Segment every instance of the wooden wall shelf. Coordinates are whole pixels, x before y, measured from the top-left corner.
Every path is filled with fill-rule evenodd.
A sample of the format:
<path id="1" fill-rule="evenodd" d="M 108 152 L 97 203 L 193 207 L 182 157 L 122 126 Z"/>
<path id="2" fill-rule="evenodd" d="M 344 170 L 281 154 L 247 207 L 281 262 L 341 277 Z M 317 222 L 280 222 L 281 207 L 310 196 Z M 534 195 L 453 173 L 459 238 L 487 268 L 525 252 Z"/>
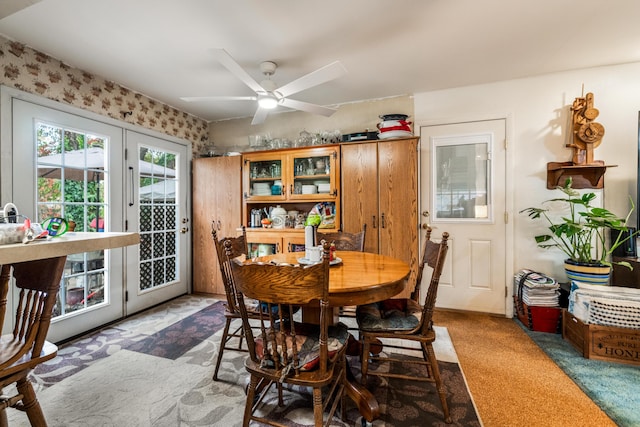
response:
<path id="1" fill-rule="evenodd" d="M 604 187 L 604 174 L 608 167 L 615 167 L 618 165 L 606 165 L 601 161 L 596 161 L 598 164 L 584 165 L 575 165 L 571 162 L 551 162 L 547 163 L 547 189 L 554 189 L 558 186 L 564 186 L 565 179 L 572 178 L 572 188 L 576 189 L 591 188 L 600 189 Z"/>

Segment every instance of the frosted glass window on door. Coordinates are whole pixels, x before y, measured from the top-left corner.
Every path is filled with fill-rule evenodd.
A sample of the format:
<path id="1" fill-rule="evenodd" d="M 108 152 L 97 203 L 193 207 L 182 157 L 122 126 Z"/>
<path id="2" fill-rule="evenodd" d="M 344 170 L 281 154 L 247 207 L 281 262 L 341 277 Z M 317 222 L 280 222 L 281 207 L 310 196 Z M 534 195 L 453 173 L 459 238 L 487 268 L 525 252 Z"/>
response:
<path id="1" fill-rule="evenodd" d="M 488 220 L 490 215 L 490 168 L 489 143 L 485 142 L 455 144 L 449 143 L 435 146 L 434 168 L 435 180 L 434 199 L 435 219 L 451 220 L 460 219 Z"/>
<path id="2" fill-rule="evenodd" d="M 69 129 L 46 123 L 36 123 L 36 151 L 37 177 L 36 186 L 37 222 L 41 223 L 52 217 L 64 218 L 78 232 L 100 232 L 105 230 L 109 213 L 107 199 L 109 173 L 105 153 L 108 148 L 108 138 L 95 135 L 75 129 Z M 105 251 L 94 251 L 86 253 L 68 255 L 57 303 L 54 309 L 54 316 L 62 316 L 105 302 L 105 262 Z"/>
<path id="3" fill-rule="evenodd" d="M 176 196 L 177 180 L 176 168 L 177 158 L 175 154 L 147 147 L 139 147 L 139 207 L 140 257 L 140 290 L 149 290 L 175 281 L 178 276 L 177 267 L 178 246 L 179 212 Z"/>

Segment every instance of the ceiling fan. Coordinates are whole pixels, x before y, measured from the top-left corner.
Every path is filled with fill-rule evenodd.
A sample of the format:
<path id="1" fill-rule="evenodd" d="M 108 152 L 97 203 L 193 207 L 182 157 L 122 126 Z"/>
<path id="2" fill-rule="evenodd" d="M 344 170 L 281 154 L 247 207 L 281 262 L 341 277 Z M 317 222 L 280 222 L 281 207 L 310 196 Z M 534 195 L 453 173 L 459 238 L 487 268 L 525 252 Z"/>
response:
<path id="1" fill-rule="evenodd" d="M 197 97 L 181 97 L 181 99 L 188 102 L 207 101 L 246 100 L 258 101 L 258 107 L 251 123 L 252 125 L 263 123 L 270 111 L 280 105 L 293 109 L 326 116 L 332 115 L 336 109 L 296 100 L 288 98 L 289 96 L 340 77 L 348 73 L 340 61 L 333 62 L 280 87 L 279 87 L 269 78 L 276 72 L 277 64 L 270 61 L 260 63 L 260 69 L 266 78 L 259 83 L 254 79 L 223 49 L 211 49 L 217 60 L 257 94 L 253 96 L 219 96 Z"/>

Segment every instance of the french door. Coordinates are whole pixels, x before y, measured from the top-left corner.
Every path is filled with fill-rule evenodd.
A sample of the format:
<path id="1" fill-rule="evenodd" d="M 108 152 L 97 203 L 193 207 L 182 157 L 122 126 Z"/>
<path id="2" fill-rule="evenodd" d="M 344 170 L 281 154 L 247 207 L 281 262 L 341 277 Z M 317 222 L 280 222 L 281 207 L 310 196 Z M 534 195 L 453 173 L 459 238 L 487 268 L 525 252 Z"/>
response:
<path id="1" fill-rule="evenodd" d="M 126 131 L 127 198 L 126 202 L 127 230 L 140 232 L 140 245 L 130 248 L 130 256 L 126 271 L 127 282 L 125 298 L 127 314 L 133 313 L 188 292 L 189 262 L 190 246 L 189 242 L 190 226 L 188 208 L 188 152 L 186 146 L 132 131 Z"/>
<path id="2" fill-rule="evenodd" d="M 7 96 L 3 91 L 2 106 L 11 110 L 11 116 L 3 115 L 3 123 L 10 121 L 11 132 L 2 132 L 2 152 L 11 154 L 11 160 L 2 159 L 2 204 L 11 201 L 18 207 L 19 214 L 41 223 L 50 218 L 64 218 L 66 227 L 73 223 L 76 231 L 92 232 L 113 231 L 135 231 L 140 233 L 141 244 L 123 248 L 68 255 L 48 339 L 57 342 L 188 292 L 189 286 L 190 226 L 189 221 L 188 166 L 190 158 L 187 144 L 126 129 L 75 109 L 28 95 Z"/>
<path id="3" fill-rule="evenodd" d="M 122 193 L 123 161 L 123 133 L 121 128 L 19 99 L 12 98 L 12 185 L 11 200 L 17 207 L 20 214 L 41 223 L 50 218 L 62 218 L 75 224 L 75 231 L 122 231 L 124 223 Z M 123 316 L 123 248 L 68 255 L 48 339 L 55 342 L 77 335 Z"/>

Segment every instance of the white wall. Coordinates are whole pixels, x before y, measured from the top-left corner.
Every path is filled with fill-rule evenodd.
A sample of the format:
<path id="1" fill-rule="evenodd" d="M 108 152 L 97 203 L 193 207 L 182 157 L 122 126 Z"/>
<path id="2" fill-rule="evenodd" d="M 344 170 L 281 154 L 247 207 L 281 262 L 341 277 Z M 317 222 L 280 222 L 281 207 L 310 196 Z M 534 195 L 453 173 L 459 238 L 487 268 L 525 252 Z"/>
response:
<path id="1" fill-rule="evenodd" d="M 607 169 L 605 176 L 604 205 L 616 214 L 623 215 L 629 210 L 628 195 L 632 196 L 635 203 L 638 147 L 638 113 L 640 109 L 640 63 L 580 70 L 489 84 L 414 94 L 416 130 L 421 124 L 445 123 L 458 120 L 480 119 L 511 116 L 508 148 L 513 164 L 508 165 L 508 176 L 514 191 L 510 217 L 514 222 L 514 271 L 524 268 L 536 269 L 563 280 L 562 253 L 542 250 L 535 245 L 532 237 L 542 230 L 541 225 L 535 225 L 523 214 L 517 213 L 526 207 L 539 205 L 541 201 L 560 195 L 556 190 L 546 190 L 546 166 L 548 162 L 571 161 L 571 150 L 565 146 L 570 118 L 569 108 L 576 97 L 583 96 L 582 87 L 584 83 L 584 94 L 591 91 L 594 95 L 594 106 L 601 112 L 595 121 L 605 126 L 605 134 L 601 144 L 595 151 L 595 159 L 617 167 Z M 635 226 L 635 212 L 631 224 Z"/>
<path id="2" fill-rule="evenodd" d="M 413 100 L 409 95 L 358 102 L 340 105 L 336 113 L 329 117 L 325 117 L 296 111 L 289 111 L 269 115 L 264 123 L 259 125 L 250 125 L 252 118 L 229 120 L 211 123 L 209 139 L 218 147 L 228 147 L 238 151 L 246 149 L 249 143 L 249 135 L 269 133 L 272 138 L 287 138 L 293 140 L 304 130 L 312 133 L 318 131 L 339 129 L 343 134 L 361 132 L 366 130 L 377 131 L 376 124 L 380 122 L 379 115 L 393 113 L 402 113 L 413 117 Z"/>

